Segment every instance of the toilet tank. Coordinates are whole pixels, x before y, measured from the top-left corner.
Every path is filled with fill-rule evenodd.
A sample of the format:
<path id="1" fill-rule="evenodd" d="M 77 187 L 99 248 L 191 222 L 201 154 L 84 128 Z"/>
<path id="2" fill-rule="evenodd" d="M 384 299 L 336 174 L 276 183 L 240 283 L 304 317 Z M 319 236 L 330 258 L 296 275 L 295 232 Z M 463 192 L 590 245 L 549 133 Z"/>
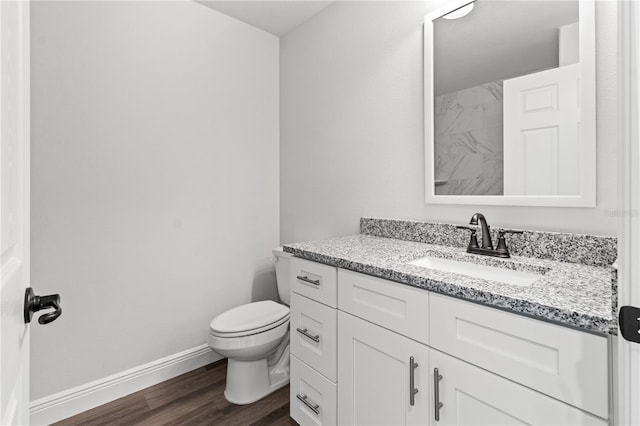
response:
<path id="1" fill-rule="evenodd" d="M 275 265 L 277 286 L 280 299 L 284 304 L 289 305 L 290 303 L 290 272 L 291 268 L 290 265 L 293 255 L 283 251 L 282 247 L 273 249 L 272 253 L 275 257 Z"/>

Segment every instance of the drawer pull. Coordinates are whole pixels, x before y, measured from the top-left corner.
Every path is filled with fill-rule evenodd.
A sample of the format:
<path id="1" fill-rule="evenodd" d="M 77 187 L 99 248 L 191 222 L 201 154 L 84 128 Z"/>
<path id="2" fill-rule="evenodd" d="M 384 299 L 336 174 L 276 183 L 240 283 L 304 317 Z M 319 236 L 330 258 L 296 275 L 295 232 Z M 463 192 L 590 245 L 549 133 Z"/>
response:
<path id="1" fill-rule="evenodd" d="M 320 286 L 320 280 L 315 280 L 311 279 L 307 276 L 302 276 L 298 275 L 296 278 L 301 281 L 309 283 L 316 286 Z"/>
<path id="2" fill-rule="evenodd" d="M 410 400 L 410 405 L 413 406 L 415 405 L 415 395 L 419 390 L 415 388 L 415 369 L 420 365 L 416 362 L 414 362 L 414 358 L 412 355 L 410 358 L 409 368 L 410 390 L 409 394 Z"/>
<path id="3" fill-rule="evenodd" d="M 319 414 L 319 405 L 310 403 L 306 394 L 297 394 L 296 396 L 298 400 L 302 402 L 311 410 L 316 414 Z"/>
<path id="4" fill-rule="evenodd" d="M 439 369 L 434 367 L 434 410 L 435 408 L 434 415 L 434 419 L 439 422 L 440 418 L 440 410 L 444 404 L 440 402 L 439 393 L 439 383 L 443 378 L 443 376 L 439 374 Z"/>
<path id="5" fill-rule="evenodd" d="M 313 341 L 317 343 L 320 341 L 320 336 L 318 335 L 312 335 L 309 333 L 307 328 L 302 329 L 300 328 L 295 329 L 301 334 Z"/>

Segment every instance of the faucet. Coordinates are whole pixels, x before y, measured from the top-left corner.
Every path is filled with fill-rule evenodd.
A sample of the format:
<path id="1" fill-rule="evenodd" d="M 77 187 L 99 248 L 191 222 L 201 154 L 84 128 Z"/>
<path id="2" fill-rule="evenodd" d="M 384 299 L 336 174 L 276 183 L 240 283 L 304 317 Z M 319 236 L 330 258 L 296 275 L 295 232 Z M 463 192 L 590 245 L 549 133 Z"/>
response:
<path id="1" fill-rule="evenodd" d="M 475 213 L 472 217 L 469 223 L 471 225 L 478 225 L 478 221 L 480 222 L 482 237 L 482 244 L 480 248 L 483 249 L 493 250 L 493 246 L 488 224 L 484 215 L 480 213 Z"/>
<path id="2" fill-rule="evenodd" d="M 499 229 L 498 247 L 494 251 L 490 231 L 490 227 L 487 223 L 485 216 L 480 213 L 475 213 L 470 220 L 469 225 L 477 226 L 478 224 L 481 226 L 482 238 L 482 243 L 479 247 L 476 235 L 476 228 L 465 226 L 457 226 L 457 228 L 471 230 L 471 237 L 466 251 L 470 253 L 503 258 L 507 258 L 511 257 L 506 244 L 505 233 L 519 234 L 523 234 L 523 231 L 504 229 Z"/>

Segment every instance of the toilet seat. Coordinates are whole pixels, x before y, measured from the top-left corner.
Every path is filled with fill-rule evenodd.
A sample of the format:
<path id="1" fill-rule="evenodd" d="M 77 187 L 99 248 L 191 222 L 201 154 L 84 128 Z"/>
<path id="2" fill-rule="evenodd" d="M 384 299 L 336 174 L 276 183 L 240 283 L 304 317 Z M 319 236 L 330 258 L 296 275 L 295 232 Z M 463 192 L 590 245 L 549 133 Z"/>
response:
<path id="1" fill-rule="evenodd" d="M 209 331 L 211 335 L 223 338 L 240 337 L 252 335 L 264 332 L 277 327 L 289 321 L 289 307 L 270 300 L 266 300 L 242 305 L 227 311 L 215 317 L 210 323 Z"/>
<path id="2" fill-rule="evenodd" d="M 238 359 L 242 359 L 246 357 L 254 360 L 257 354 L 265 354 L 265 356 L 277 347 L 289 330 L 288 317 L 286 322 L 264 331 L 258 333 L 239 336 L 229 336 L 217 334 L 210 331 L 207 338 L 208 344 L 221 354 L 230 358 Z"/>

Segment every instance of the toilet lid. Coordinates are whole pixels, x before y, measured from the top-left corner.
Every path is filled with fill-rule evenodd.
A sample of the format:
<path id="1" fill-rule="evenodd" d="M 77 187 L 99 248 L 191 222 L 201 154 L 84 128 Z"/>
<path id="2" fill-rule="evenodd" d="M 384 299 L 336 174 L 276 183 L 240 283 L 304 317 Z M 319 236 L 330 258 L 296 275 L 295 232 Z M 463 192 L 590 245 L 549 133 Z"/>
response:
<path id="1" fill-rule="evenodd" d="M 217 316 L 211 321 L 210 326 L 211 330 L 220 333 L 234 333 L 248 331 L 264 327 L 277 322 L 285 317 L 289 314 L 289 307 L 269 300 L 246 304 L 231 309 Z"/>

